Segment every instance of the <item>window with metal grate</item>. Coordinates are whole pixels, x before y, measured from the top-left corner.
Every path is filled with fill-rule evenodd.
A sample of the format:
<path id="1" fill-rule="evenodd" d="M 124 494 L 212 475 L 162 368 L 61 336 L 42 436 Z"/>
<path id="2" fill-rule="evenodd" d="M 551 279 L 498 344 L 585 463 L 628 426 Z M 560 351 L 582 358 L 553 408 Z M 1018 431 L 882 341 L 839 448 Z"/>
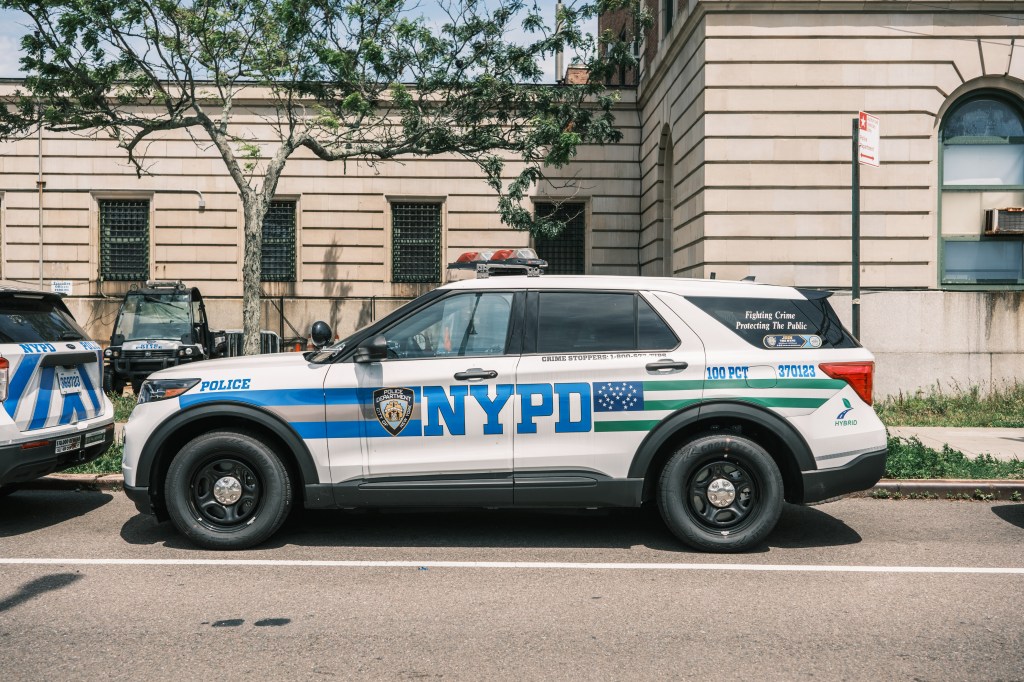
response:
<path id="1" fill-rule="evenodd" d="M 552 238 L 538 236 L 534 239 L 537 256 L 549 262 L 545 274 L 585 274 L 585 234 L 586 230 L 585 211 L 585 204 L 580 202 L 564 203 L 559 204 L 539 201 L 536 205 L 536 215 L 541 218 L 554 217 L 566 221 L 566 226 L 558 237 Z"/>
<path id="2" fill-rule="evenodd" d="M 261 282 L 283 281 L 290 282 L 296 280 L 296 201 L 272 201 L 263 222 Z"/>
<path id="3" fill-rule="evenodd" d="M 440 283 L 441 219 L 441 205 L 434 203 L 393 203 L 391 207 L 392 219 L 392 281 L 400 283 Z"/>
<path id="4" fill-rule="evenodd" d="M 149 276 L 149 200 L 99 200 L 99 210 L 100 244 L 100 276 L 102 280 L 117 281 L 147 280 Z"/>

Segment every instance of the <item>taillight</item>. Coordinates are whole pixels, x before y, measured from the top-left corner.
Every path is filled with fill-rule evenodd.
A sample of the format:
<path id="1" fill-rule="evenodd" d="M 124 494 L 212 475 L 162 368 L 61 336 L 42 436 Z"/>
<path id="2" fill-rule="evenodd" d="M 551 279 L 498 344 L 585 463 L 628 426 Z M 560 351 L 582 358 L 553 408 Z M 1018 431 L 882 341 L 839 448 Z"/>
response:
<path id="1" fill-rule="evenodd" d="M 873 378 L 874 362 L 840 362 L 838 363 L 821 363 L 818 367 L 830 377 L 846 381 L 867 405 L 872 405 Z"/>
<path id="2" fill-rule="evenodd" d="M 0 358 L 0 402 L 6 401 L 8 390 L 8 381 L 9 363 L 5 358 Z"/>

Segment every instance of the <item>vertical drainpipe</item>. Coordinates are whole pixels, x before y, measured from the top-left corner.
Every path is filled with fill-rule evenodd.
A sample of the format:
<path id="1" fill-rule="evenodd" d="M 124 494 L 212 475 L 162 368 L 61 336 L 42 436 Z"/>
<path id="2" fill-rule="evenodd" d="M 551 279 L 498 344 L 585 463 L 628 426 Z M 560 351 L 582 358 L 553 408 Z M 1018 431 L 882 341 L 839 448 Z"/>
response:
<path id="1" fill-rule="evenodd" d="M 38 202 L 38 226 L 39 248 L 39 286 L 41 291 L 43 287 L 43 266 L 44 256 L 43 251 L 44 247 L 43 234 L 43 192 L 45 184 L 42 173 L 42 117 L 40 114 L 39 118 L 37 132 L 37 178 Z"/>
<path id="2" fill-rule="evenodd" d="M 555 56 L 555 83 L 562 84 L 565 77 L 564 66 L 564 59 L 563 50 L 559 48 Z M 556 15 L 555 26 L 556 32 L 561 30 L 562 27 L 560 17 L 563 7 L 561 0 L 556 3 Z"/>

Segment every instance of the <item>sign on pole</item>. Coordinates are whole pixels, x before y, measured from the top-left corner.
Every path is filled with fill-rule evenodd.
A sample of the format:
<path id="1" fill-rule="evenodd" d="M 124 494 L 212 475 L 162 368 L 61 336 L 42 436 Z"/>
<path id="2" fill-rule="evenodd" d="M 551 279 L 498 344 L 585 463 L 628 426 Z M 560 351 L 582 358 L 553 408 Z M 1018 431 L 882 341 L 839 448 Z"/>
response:
<path id="1" fill-rule="evenodd" d="M 880 136 L 879 127 L 879 118 L 868 113 L 861 111 L 858 117 L 859 139 L 858 161 L 860 165 L 880 166 L 879 149 Z"/>

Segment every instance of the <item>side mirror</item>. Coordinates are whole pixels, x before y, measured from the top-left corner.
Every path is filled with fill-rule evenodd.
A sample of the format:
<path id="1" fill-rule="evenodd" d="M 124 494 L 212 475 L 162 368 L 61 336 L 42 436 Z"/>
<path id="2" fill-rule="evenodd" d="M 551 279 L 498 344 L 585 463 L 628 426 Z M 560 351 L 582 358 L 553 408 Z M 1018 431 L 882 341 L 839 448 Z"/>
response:
<path id="1" fill-rule="evenodd" d="M 124 336 L 120 334 L 114 334 L 111 339 L 111 346 L 122 346 L 125 340 Z"/>
<path id="2" fill-rule="evenodd" d="M 387 355 L 387 343 L 384 335 L 377 335 L 365 341 L 357 348 L 353 358 L 356 363 L 366 363 L 386 359 Z"/>
<path id="3" fill-rule="evenodd" d="M 317 350 L 327 345 L 332 340 L 332 331 L 330 327 L 326 322 L 321 321 L 317 321 L 312 325 L 311 332 L 311 336 L 314 346 Z"/>
<path id="4" fill-rule="evenodd" d="M 182 344 L 189 345 L 195 342 L 192 333 L 186 333 L 180 336 L 180 340 Z"/>

